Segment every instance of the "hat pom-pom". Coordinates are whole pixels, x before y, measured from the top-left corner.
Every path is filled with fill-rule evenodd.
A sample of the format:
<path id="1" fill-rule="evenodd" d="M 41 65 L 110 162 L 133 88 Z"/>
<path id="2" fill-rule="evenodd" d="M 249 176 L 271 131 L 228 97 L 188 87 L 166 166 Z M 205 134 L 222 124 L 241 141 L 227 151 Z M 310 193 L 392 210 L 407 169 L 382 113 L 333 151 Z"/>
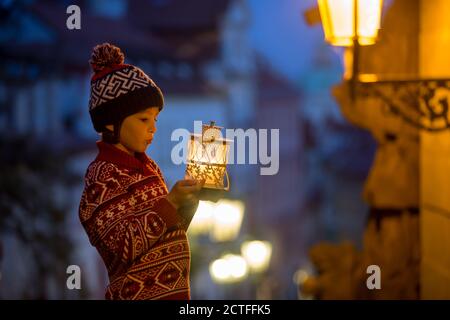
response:
<path id="1" fill-rule="evenodd" d="M 94 72 L 97 73 L 101 71 L 107 67 L 111 67 L 114 65 L 124 64 L 124 55 L 120 49 L 120 48 L 109 43 L 102 43 L 104 44 L 96 45 L 93 49 L 92 55 L 89 61 Z"/>

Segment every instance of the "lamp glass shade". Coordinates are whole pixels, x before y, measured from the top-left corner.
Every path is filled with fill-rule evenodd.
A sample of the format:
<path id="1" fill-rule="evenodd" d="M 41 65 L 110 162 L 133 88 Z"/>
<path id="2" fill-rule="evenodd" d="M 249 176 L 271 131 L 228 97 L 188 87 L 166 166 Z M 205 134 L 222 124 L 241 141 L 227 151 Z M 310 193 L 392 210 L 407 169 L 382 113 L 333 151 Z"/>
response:
<path id="1" fill-rule="evenodd" d="M 355 37 L 360 45 L 370 45 L 375 43 L 378 36 L 378 32 L 380 28 L 380 24 L 382 7 L 383 0 L 318 0 L 318 3 L 326 41 L 335 46 L 352 46 Z M 357 18 L 358 22 L 356 35 L 355 32 L 355 7 L 357 7 Z"/>

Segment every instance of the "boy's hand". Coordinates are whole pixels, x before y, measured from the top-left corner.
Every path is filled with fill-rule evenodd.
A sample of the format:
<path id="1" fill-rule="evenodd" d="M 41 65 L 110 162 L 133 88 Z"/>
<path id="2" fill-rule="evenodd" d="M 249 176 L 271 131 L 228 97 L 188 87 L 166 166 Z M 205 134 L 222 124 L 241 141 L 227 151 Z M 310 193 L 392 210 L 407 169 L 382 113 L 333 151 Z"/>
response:
<path id="1" fill-rule="evenodd" d="M 176 182 L 169 193 L 166 198 L 177 210 L 182 207 L 189 207 L 198 205 L 198 194 L 205 182 L 204 180 L 200 181 L 195 180 L 191 179 L 186 179 L 184 180 L 180 180 Z"/>

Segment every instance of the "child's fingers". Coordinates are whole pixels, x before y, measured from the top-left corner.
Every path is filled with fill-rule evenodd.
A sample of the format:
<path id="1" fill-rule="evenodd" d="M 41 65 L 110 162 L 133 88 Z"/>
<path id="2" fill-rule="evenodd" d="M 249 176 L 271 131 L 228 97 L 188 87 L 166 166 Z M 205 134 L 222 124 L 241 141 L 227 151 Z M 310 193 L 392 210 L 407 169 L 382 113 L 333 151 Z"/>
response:
<path id="1" fill-rule="evenodd" d="M 185 192 L 190 193 L 195 193 L 200 191 L 202 187 L 202 184 L 198 183 L 196 185 L 188 186 L 186 186 L 183 188 Z"/>
<path id="2" fill-rule="evenodd" d="M 181 190 L 186 193 L 195 193 L 199 191 L 200 191 L 203 186 L 204 183 L 194 180 L 194 183 L 192 184 L 190 183 L 186 183 L 182 185 L 180 185 Z"/>
<path id="3" fill-rule="evenodd" d="M 205 179 L 200 180 L 190 179 L 186 179 L 178 181 L 178 185 L 183 186 L 190 186 L 200 184 L 202 187 L 205 183 Z"/>
<path id="4" fill-rule="evenodd" d="M 178 185 L 183 187 L 186 186 L 192 186 L 197 184 L 198 182 L 197 180 L 191 179 L 184 179 L 186 180 L 181 180 L 177 182 Z"/>
<path id="5" fill-rule="evenodd" d="M 200 191 L 204 184 L 204 180 L 200 181 L 189 179 L 185 179 L 187 180 L 181 180 L 176 183 L 177 187 L 178 190 L 183 193 L 196 193 Z"/>

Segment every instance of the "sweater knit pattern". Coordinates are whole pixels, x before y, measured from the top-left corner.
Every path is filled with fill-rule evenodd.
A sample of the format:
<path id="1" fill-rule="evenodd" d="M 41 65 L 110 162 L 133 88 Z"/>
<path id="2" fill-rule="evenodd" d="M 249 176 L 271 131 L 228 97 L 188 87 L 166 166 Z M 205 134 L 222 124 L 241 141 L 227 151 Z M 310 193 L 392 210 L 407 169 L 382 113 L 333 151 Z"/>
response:
<path id="1" fill-rule="evenodd" d="M 135 158 L 111 145 L 99 141 L 99 155 L 88 167 L 85 178 L 85 186 L 80 203 L 79 214 L 80 220 L 88 235 L 91 244 L 96 247 L 107 268 L 110 282 L 105 297 L 109 299 L 190 299 L 189 284 L 190 251 L 186 233 L 186 227 L 174 208 L 165 198 L 168 192 L 164 179 L 156 163 L 144 154 L 138 154 Z"/>

